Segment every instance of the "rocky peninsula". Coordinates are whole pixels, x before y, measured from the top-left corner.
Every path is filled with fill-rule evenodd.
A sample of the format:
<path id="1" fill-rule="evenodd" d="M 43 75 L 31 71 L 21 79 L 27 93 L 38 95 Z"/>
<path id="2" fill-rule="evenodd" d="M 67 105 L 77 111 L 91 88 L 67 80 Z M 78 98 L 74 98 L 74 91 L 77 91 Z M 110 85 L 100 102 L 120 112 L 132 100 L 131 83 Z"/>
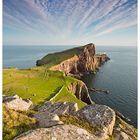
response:
<path id="1" fill-rule="evenodd" d="M 96 54 L 95 47 L 95 45 L 91 43 L 84 46 L 68 50 L 64 51 L 59 53 L 49 54 L 41 59 L 42 60 L 38 60 L 36 64 L 37 64 L 37 66 L 43 65 L 47 65 L 51 63 L 53 63 L 54 60 L 49 60 L 50 56 L 56 56 L 56 58 L 54 58 L 59 60 L 60 55 L 63 59 L 63 60 L 56 62 L 52 67 L 51 65 L 50 70 L 58 71 L 62 71 L 66 73 L 65 74 L 81 75 L 83 74 L 92 72 L 96 72 L 96 71 L 102 64 L 108 60 L 109 60 L 109 57 L 105 54 Z M 64 57 L 63 57 L 63 55 L 68 57 Z M 68 56 L 67 55 L 68 53 Z"/>
<path id="2" fill-rule="evenodd" d="M 95 104 L 90 98 L 86 85 L 80 80 L 74 77 L 79 77 L 86 73 L 96 73 L 100 66 L 106 62 L 110 58 L 105 54 L 96 54 L 95 48 L 94 44 L 91 43 L 84 46 L 67 50 L 62 52 L 55 53 L 46 55 L 46 56 L 36 62 L 37 66 L 29 69 L 24 70 L 12 69 L 4 69 L 4 86 L 3 91 L 5 95 L 3 98 L 3 112 L 4 120 L 3 118 L 4 130 L 4 139 L 27 140 L 71 140 L 75 139 L 80 140 L 137 140 L 137 130 L 132 126 L 128 124 L 116 114 L 114 110 L 107 106 L 103 105 Z"/>

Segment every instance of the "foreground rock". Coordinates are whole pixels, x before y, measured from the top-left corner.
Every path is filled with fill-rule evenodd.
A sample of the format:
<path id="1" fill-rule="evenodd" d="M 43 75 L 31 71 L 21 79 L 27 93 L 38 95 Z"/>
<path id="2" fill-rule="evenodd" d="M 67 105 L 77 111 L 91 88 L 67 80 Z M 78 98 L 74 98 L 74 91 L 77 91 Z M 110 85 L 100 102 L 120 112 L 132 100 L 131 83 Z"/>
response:
<path id="1" fill-rule="evenodd" d="M 60 121 L 59 116 L 62 115 L 66 114 L 69 115 L 74 115 L 78 109 L 77 103 L 66 102 L 62 103 L 64 102 L 59 102 L 52 104 L 52 103 L 48 101 L 49 102 L 47 102 L 37 110 L 40 111 L 36 114 L 34 116 L 37 120 L 40 127 L 48 127 L 62 124 L 64 123 Z"/>
<path id="2" fill-rule="evenodd" d="M 33 104 L 32 101 L 31 101 L 27 99 L 25 100 L 21 98 L 17 95 L 13 96 L 3 96 L 3 103 L 6 105 L 4 106 L 10 109 L 24 111 L 26 111 L 32 108 L 33 108 Z"/>
<path id="3" fill-rule="evenodd" d="M 102 138 L 107 139 L 108 137 L 108 135 L 112 135 L 113 128 L 115 123 L 115 112 L 110 108 L 104 105 L 92 104 L 94 105 L 90 105 L 85 107 L 78 111 L 76 115 L 80 118 L 90 123 L 93 127 L 93 128 L 97 129 L 96 133 L 95 135 L 101 138 L 102 140 Z"/>
<path id="4" fill-rule="evenodd" d="M 62 102 L 52 103 L 49 101 L 47 101 L 44 105 L 38 108 L 38 111 L 41 112 L 47 112 L 53 114 L 62 115 L 66 114 L 69 115 L 73 115 L 77 110 L 78 112 L 78 108 L 77 103 L 71 102 Z"/>
<path id="5" fill-rule="evenodd" d="M 38 126 L 41 127 L 49 127 L 57 125 L 63 124 L 62 120 L 61 122 L 58 115 L 57 114 L 53 114 L 46 112 L 42 112 L 40 113 L 34 115 L 34 116 L 38 122 Z"/>
<path id="6" fill-rule="evenodd" d="M 116 121 L 115 125 L 113 129 L 113 136 L 115 139 L 116 140 L 137 140 L 137 129 L 135 128 L 131 125 L 130 125 L 123 120 L 118 116 L 116 116 Z"/>
<path id="7" fill-rule="evenodd" d="M 29 131 L 25 133 L 24 133 L 13 140 L 97 140 L 97 138 L 89 133 L 85 130 L 76 126 L 72 125 L 60 125 L 58 126 L 54 126 L 50 128 L 41 128 L 34 130 Z"/>

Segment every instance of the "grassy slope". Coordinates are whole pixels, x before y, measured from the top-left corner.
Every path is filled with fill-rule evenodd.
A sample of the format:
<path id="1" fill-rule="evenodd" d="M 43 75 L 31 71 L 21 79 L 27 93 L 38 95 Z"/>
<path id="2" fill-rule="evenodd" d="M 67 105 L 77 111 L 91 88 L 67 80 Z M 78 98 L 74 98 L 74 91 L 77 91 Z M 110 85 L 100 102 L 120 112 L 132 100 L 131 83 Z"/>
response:
<path id="1" fill-rule="evenodd" d="M 53 100 L 54 102 L 59 101 L 74 101 L 78 103 L 79 107 L 80 107 L 86 104 L 82 102 L 83 101 L 77 99 L 74 95 L 67 90 L 67 88 L 70 83 L 77 82 L 78 80 L 71 77 L 65 76 L 64 75 L 62 72 L 55 72 L 49 71 L 44 67 L 37 67 L 30 69 L 26 70 L 8 69 L 4 69 L 3 72 L 3 93 L 6 95 L 14 95 L 16 94 L 25 99 L 27 99 L 27 98 L 33 101 L 34 104 L 37 105 L 44 102 L 44 101 L 49 100 L 54 96 L 55 96 L 62 86 L 66 86 L 64 88 L 57 98 Z"/>
<path id="2" fill-rule="evenodd" d="M 41 59 L 42 63 L 46 63 L 47 61 L 47 65 L 48 67 L 54 65 L 58 64 L 63 61 L 72 57 L 75 55 L 79 54 L 80 52 L 84 47 L 85 46 L 81 46 L 81 47 L 74 48 L 60 52 L 49 54 L 44 57 Z"/>

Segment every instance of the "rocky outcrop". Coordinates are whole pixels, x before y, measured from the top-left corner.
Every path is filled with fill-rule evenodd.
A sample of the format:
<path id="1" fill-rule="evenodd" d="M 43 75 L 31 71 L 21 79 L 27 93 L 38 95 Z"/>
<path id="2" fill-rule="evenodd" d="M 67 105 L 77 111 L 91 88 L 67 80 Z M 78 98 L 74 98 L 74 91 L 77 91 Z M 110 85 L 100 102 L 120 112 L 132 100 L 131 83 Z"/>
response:
<path id="1" fill-rule="evenodd" d="M 95 104 L 87 106 L 79 110 L 77 106 L 74 106 L 74 103 L 64 103 L 60 102 L 52 104 L 51 102 L 45 102 L 47 103 L 43 106 L 39 107 L 38 111 L 40 112 L 34 116 L 37 120 L 39 122 L 39 126 L 42 127 L 47 127 L 53 125 L 51 124 L 55 125 L 62 124 L 62 121 L 61 123 L 58 116 L 57 119 L 57 120 L 52 119 L 54 118 L 53 115 L 61 116 L 64 115 L 70 115 L 78 117 L 78 118 L 87 122 L 90 123 L 93 128 L 94 130 L 95 128 L 95 137 L 101 140 L 103 140 L 107 139 L 109 135 L 112 135 L 113 129 L 115 122 L 115 112 L 110 108 L 104 105 L 101 105 Z"/>
<path id="2" fill-rule="evenodd" d="M 13 96 L 3 96 L 3 103 L 6 105 L 4 106 L 10 109 L 24 111 L 26 111 L 32 108 L 33 108 L 33 104 L 32 101 L 31 101 L 27 99 L 25 100 L 21 98 L 17 95 Z"/>
<path id="3" fill-rule="evenodd" d="M 97 140 L 96 137 L 95 137 L 85 130 L 76 126 L 72 125 L 60 125 L 58 126 L 54 126 L 50 128 L 41 128 L 34 130 L 29 131 L 25 133 L 24 133 L 13 140 Z"/>
<path id="4" fill-rule="evenodd" d="M 73 75 L 81 74 L 79 75 L 89 72 L 95 72 L 97 68 L 101 66 L 105 61 L 109 60 L 108 56 L 105 54 L 100 54 L 96 55 L 95 52 L 95 45 L 91 43 L 91 44 L 86 45 L 84 46 L 82 51 L 80 51 L 79 55 L 75 55 L 75 56 L 64 61 L 57 65 L 51 67 L 50 69 L 53 70 L 57 70 L 65 72 L 67 74 L 75 74 Z"/>
<path id="5" fill-rule="evenodd" d="M 126 132 L 120 131 L 122 132 L 118 132 L 115 137 L 115 140 L 133 140 L 130 136 L 125 133 Z"/>
<path id="6" fill-rule="evenodd" d="M 114 124 L 115 126 L 115 113 L 112 109 L 107 106 L 103 105 L 93 104 L 94 105 L 90 105 L 83 108 L 76 113 L 77 117 L 81 118 L 81 119 L 86 121 L 90 123 L 93 127 L 93 128 L 97 129 L 96 133 L 95 135 L 101 139 L 107 139 L 108 137 L 108 135 L 112 135 Z"/>
<path id="7" fill-rule="evenodd" d="M 36 112 L 32 117 L 36 120 L 37 124 L 36 124 L 38 129 L 28 131 L 15 138 L 15 140 L 39 140 L 46 139 L 48 140 L 57 139 L 61 140 L 66 139 L 70 140 L 74 139 L 85 140 L 106 140 L 112 138 L 116 140 L 135 140 L 137 139 L 137 135 L 136 130 L 135 128 L 129 125 L 120 118 L 121 117 L 116 116 L 115 111 L 114 111 L 110 108 L 108 106 L 95 104 L 89 105 L 86 106 L 79 110 L 76 103 L 70 102 L 59 102 L 53 103 L 49 101 L 47 101 L 44 105 L 40 106 L 36 111 Z M 4 102 L 6 102 L 10 100 L 13 96 L 8 97 L 8 96 L 4 98 Z M 67 116 L 67 119 L 72 123 L 66 123 L 64 119 L 62 119 L 63 116 Z M 73 116 L 73 119 L 77 117 L 76 121 L 70 120 L 68 116 Z M 85 123 L 89 124 L 87 128 L 87 125 L 85 128 Z M 16 105 L 19 106 L 19 104 Z"/>
<path id="8" fill-rule="evenodd" d="M 64 123 L 60 121 L 59 116 L 66 114 L 69 115 L 74 115 L 78 109 L 78 107 L 76 103 L 68 102 L 62 102 L 52 103 L 48 101 L 49 102 L 47 102 L 42 106 L 38 108 L 38 113 L 33 116 L 37 119 L 37 120 L 40 127 L 48 127 L 56 125 L 62 124 Z"/>
<path id="9" fill-rule="evenodd" d="M 49 127 L 57 125 L 63 124 L 62 120 L 61 122 L 58 115 L 56 114 L 52 114 L 48 112 L 41 112 L 34 115 L 34 116 L 38 122 L 38 126 L 41 127 Z"/>
<path id="10" fill-rule="evenodd" d="M 52 114 L 63 115 L 65 114 L 70 115 L 74 114 L 77 110 L 78 112 L 78 108 L 77 103 L 69 102 L 60 102 L 52 103 L 49 101 L 47 101 L 44 105 L 38 108 L 38 112 L 47 112 Z"/>
<path id="11" fill-rule="evenodd" d="M 86 102 L 88 104 L 93 104 L 94 103 L 90 97 L 87 87 L 84 82 L 80 81 L 79 82 L 71 83 L 68 87 L 69 92 L 75 94 L 76 97 L 84 102 Z"/>
<path id="12" fill-rule="evenodd" d="M 135 128 L 131 125 L 130 125 L 127 123 L 117 115 L 116 116 L 116 120 L 115 125 L 113 129 L 113 134 L 112 134 L 115 140 L 137 140 L 137 129 Z"/>

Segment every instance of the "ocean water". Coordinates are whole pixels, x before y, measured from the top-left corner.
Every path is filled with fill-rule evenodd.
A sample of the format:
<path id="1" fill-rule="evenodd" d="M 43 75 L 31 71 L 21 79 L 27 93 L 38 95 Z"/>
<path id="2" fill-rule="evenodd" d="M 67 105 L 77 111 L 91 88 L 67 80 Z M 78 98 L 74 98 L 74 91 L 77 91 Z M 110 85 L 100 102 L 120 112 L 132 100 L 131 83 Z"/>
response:
<path id="1" fill-rule="evenodd" d="M 137 51 L 136 47 L 119 47 L 97 46 L 96 48 L 96 52 L 106 52 L 110 58 L 110 60 L 101 67 L 99 71 L 96 75 L 91 74 L 89 75 L 85 75 L 82 79 L 86 84 L 89 88 L 95 88 L 106 89 L 110 91 L 110 94 L 109 94 L 90 92 L 90 95 L 93 101 L 99 104 L 102 104 L 107 105 L 116 110 L 120 112 L 126 117 L 130 120 L 129 124 L 133 124 L 136 128 L 137 126 Z M 74 46 L 3 46 L 3 67 L 29 68 L 36 65 L 36 61 L 46 55 L 46 54 L 64 50 L 69 48 L 76 47 Z"/>
<path id="2" fill-rule="evenodd" d="M 129 121 L 129 123 L 137 127 L 137 51 L 136 47 L 113 47 L 115 48 L 107 47 L 109 48 L 103 47 L 98 47 L 96 52 L 106 52 L 110 58 L 110 60 L 103 65 L 102 66 L 99 71 L 96 75 L 91 74 L 89 75 L 85 75 L 82 79 L 86 84 L 89 88 L 97 88 L 102 89 L 109 90 L 110 94 L 91 92 L 90 93 L 91 98 L 94 102 L 100 104 L 107 105 L 123 114 Z"/>
<path id="3" fill-rule="evenodd" d="M 66 50 L 66 46 L 3 46 L 3 66 L 4 68 L 7 67 L 25 68 L 28 68 L 36 65 L 36 60 L 40 59 L 44 56 L 49 53 L 51 53 L 64 50 L 65 48 Z M 74 46 L 70 46 L 68 47 L 72 47 Z"/>

